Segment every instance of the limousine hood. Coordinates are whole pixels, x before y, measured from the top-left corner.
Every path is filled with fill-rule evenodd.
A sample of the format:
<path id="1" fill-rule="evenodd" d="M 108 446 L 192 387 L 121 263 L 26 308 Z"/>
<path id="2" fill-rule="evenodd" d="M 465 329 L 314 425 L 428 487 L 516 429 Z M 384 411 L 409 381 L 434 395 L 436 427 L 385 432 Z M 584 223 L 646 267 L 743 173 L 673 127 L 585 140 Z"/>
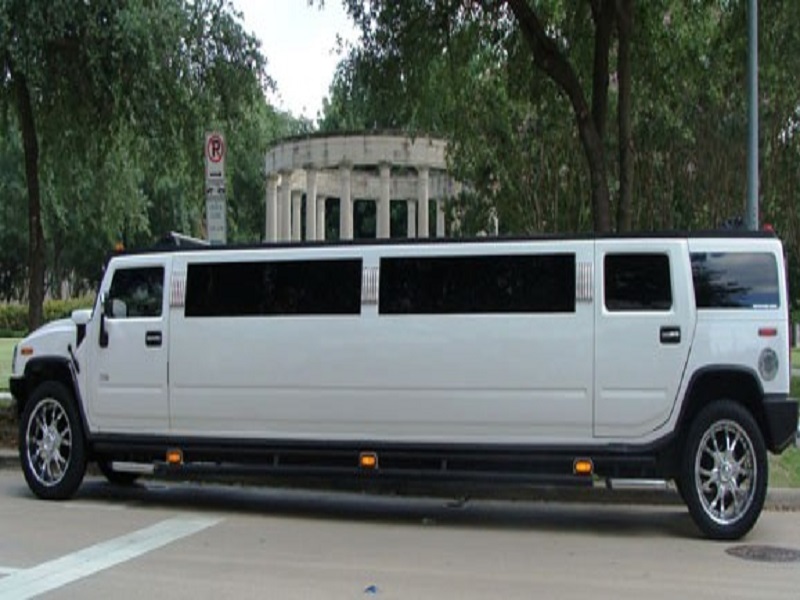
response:
<path id="1" fill-rule="evenodd" d="M 77 334 L 77 325 L 70 317 L 49 322 L 32 332 L 19 343 L 15 349 L 14 356 L 13 373 L 18 376 L 24 372 L 25 364 L 38 356 L 59 356 L 68 357 L 68 348 L 69 344 L 75 345 Z"/>

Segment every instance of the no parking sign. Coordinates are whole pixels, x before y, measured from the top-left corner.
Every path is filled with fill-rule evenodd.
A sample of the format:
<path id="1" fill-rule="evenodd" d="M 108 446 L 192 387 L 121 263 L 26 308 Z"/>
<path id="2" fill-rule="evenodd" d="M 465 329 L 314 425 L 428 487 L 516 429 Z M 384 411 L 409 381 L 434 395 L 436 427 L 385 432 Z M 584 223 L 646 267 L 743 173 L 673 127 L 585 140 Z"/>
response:
<path id="1" fill-rule="evenodd" d="M 214 180 L 224 182 L 225 159 L 226 149 L 224 137 L 220 132 L 211 132 L 206 134 L 205 139 L 205 149 L 206 183 L 208 184 L 210 180 Z"/>
<path id="2" fill-rule="evenodd" d="M 227 236 L 226 219 L 225 168 L 225 161 L 226 149 L 224 137 L 220 132 L 208 132 L 205 137 L 205 185 L 207 229 L 207 235 L 209 242 L 213 245 L 225 245 Z"/>

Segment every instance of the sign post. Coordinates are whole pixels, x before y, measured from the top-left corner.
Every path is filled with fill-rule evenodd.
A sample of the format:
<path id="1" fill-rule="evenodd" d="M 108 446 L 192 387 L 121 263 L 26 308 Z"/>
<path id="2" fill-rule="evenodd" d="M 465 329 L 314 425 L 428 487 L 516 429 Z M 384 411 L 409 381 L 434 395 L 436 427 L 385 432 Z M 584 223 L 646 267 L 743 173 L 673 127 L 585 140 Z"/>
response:
<path id="1" fill-rule="evenodd" d="M 224 245 L 227 241 L 225 179 L 225 163 L 226 147 L 223 135 L 218 132 L 210 132 L 205 134 L 205 184 L 207 231 L 208 242 L 212 245 Z"/>

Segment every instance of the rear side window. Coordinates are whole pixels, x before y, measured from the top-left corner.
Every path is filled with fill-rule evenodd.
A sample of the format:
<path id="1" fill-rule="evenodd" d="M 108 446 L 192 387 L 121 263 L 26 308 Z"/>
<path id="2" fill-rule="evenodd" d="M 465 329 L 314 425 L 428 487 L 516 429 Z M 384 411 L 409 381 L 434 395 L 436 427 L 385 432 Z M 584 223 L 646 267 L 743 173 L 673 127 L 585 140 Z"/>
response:
<path id="1" fill-rule="evenodd" d="M 159 317 L 162 313 L 164 272 L 163 267 L 118 268 L 114 273 L 108 295 L 108 301 L 111 308 L 109 314 L 115 318 Z"/>
<path id="2" fill-rule="evenodd" d="M 672 290 L 670 272 L 669 257 L 665 254 L 635 253 L 637 254 L 607 254 L 604 259 L 605 305 L 609 311 L 666 311 L 672 307 Z"/>
<path id="3" fill-rule="evenodd" d="M 575 311 L 575 254 L 553 254 L 549 255 L 515 255 L 385 258 L 381 260 L 379 312 L 383 314 L 461 314 L 492 313 L 571 313 Z"/>
<path id="4" fill-rule="evenodd" d="M 723 252 L 725 253 L 693 253 L 691 257 L 694 289 L 697 309 L 765 309 L 778 308 L 780 304 L 778 281 L 778 267 L 774 256 L 768 253 Z"/>
<path id="5" fill-rule="evenodd" d="M 228 317 L 318 315 L 360 315 L 362 260 L 336 260 L 209 263 L 188 265 L 185 311 L 186 317 Z"/>

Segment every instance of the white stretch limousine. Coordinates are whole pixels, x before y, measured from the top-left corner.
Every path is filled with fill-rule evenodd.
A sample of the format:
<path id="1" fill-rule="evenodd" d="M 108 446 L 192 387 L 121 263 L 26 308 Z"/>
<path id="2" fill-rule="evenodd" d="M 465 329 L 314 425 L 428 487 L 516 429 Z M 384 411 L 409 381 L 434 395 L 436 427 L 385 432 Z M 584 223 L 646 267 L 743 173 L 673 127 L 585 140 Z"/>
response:
<path id="1" fill-rule="evenodd" d="M 81 311 L 32 333 L 15 348 L 11 388 L 20 412 L 20 458 L 28 485 L 41 498 L 68 498 L 79 488 L 88 461 L 96 461 L 111 482 L 131 482 L 137 474 L 122 470 L 128 463 L 147 464 L 158 475 L 220 473 L 310 476 L 361 481 L 568 482 L 602 477 L 674 479 L 698 527 L 711 538 L 735 539 L 750 531 L 762 509 L 767 487 L 767 451 L 780 452 L 793 442 L 799 407 L 789 396 L 790 372 L 787 292 L 782 245 L 772 234 L 720 234 L 272 246 L 167 250 L 115 256 L 108 263 L 94 311 Z"/>

